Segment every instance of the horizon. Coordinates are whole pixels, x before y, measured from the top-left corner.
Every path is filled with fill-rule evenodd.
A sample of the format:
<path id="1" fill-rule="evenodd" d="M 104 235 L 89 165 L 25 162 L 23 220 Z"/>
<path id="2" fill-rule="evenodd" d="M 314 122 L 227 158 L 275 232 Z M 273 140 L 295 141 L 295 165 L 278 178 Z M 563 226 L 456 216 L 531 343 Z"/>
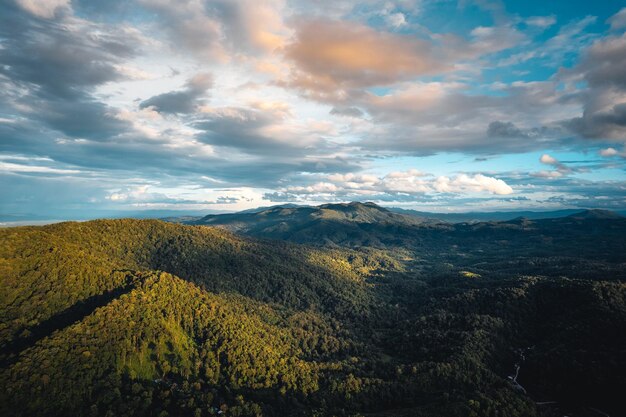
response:
<path id="1" fill-rule="evenodd" d="M 0 5 L 0 225 L 15 221 L 85 220 L 103 217 L 139 217 L 158 212 L 219 214 L 284 204 L 313 205 L 369 200 L 381 206 L 437 213 L 503 212 L 601 209 L 626 211 L 626 8 L 623 1 L 583 2 L 501 1 L 497 0 L 387 1 L 216 0 L 101 2 L 90 0 L 7 0 Z"/>
<path id="2" fill-rule="evenodd" d="M 248 209 L 233 211 L 211 211 L 158 210 L 105 212 L 92 216 L 57 218 L 47 218 L 25 215 L 21 217 L 0 215 L 0 227 L 39 226 L 50 224 L 66 222 L 84 222 L 105 219 L 132 219 L 147 220 L 151 219 L 162 220 L 181 218 L 185 217 L 196 218 L 261 211 L 279 207 L 312 208 L 318 208 L 324 206 L 360 204 L 364 205 L 373 204 L 378 207 L 395 212 L 436 217 L 441 216 L 451 216 L 463 219 L 463 215 L 475 215 L 483 221 L 505 221 L 496 215 L 507 215 L 512 219 L 520 215 L 532 213 L 538 215 L 544 213 L 549 217 L 563 217 L 581 212 L 592 211 L 604 211 L 618 214 L 626 218 L 626 208 L 619 209 L 587 208 L 569 208 L 553 210 L 504 210 L 482 211 L 478 210 L 468 211 L 425 211 L 410 209 L 389 205 L 383 205 L 368 201 L 344 201 L 325 203 L 317 205 L 288 203 L 268 206 L 260 206 Z"/>

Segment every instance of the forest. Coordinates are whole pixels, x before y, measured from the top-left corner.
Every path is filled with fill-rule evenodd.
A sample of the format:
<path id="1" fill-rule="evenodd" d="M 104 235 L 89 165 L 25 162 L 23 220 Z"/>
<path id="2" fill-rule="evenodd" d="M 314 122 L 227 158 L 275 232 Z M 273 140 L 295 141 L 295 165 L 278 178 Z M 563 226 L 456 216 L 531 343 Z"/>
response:
<path id="1" fill-rule="evenodd" d="M 316 208 L 274 208 L 261 212 L 193 219 L 186 224 L 156 220 L 98 220 L 0 229 L 0 416 L 465 416 L 626 416 L 623 394 L 626 381 L 626 218 L 607 212 L 590 211 L 559 218 L 449 224 L 391 212 L 372 204 L 357 203 Z"/>

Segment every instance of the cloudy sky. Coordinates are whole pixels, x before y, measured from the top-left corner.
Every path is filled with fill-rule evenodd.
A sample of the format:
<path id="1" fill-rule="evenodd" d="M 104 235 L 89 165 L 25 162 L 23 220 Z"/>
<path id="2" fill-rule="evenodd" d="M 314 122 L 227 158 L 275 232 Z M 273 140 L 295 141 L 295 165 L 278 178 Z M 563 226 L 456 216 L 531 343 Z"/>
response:
<path id="1" fill-rule="evenodd" d="M 141 210 L 230 211 L 288 202 L 305 204 L 357 200 L 434 211 L 549 209 L 584 207 L 626 208 L 626 9 L 622 0 L 583 1 L 417 0 L 375 1 L 301 0 L 0 0 L 0 215 L 63 218 L 95 217 L 107 211 L 137 212 Z"/>

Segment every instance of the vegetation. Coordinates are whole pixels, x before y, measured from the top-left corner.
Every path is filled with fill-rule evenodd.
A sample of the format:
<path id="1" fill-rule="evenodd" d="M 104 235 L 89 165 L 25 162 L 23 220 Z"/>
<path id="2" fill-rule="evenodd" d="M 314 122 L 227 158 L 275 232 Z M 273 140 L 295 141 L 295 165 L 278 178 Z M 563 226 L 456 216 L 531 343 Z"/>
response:
<path id="1" fill-rule="evenodd" d="M 598 415 L 596 410 L 619 416 L 625 411 L 620 395 L 626 383 L 626 253 L 624 249 L 624 219 L 585 214 L 559 219 L 453 225 L 425 224 L 388 214 L 374 205 L 324 206 L 322 216 L 309 225 L 295 220 L 282 224 L 282 241 L 266 240 L 277 228 L 238 229 L 263 239 L 244 237 L 218 228 L 134 220 L 108 220 L 0 230 L 0 414 L 10 416 L 212 416 L 302 415 L 515 416 Z M 300 216 L 292 211 L 281 216 Z"/>

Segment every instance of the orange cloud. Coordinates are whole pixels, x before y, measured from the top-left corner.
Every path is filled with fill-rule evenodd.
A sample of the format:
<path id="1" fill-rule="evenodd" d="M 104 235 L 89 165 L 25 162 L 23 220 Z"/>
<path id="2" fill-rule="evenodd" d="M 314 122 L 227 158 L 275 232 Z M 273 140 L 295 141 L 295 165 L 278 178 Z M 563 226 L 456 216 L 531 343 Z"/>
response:
<path id="1" fill-rule="evenodd" d="M 330 90 L 337 88 L 360 88 L 381 85 L 386 85 L 428 74 L 432 74 L 446 69 L 446 65 L 437 58 L 431 43 L 414 37 L 377 31 L 364 25 L 354 22 L 319 20 L 299 22 L 295 41 L 285 48 L 286 56 L 295 63 L 296 69 L 292 85 L 306 89 L 314 88 Z"/>

